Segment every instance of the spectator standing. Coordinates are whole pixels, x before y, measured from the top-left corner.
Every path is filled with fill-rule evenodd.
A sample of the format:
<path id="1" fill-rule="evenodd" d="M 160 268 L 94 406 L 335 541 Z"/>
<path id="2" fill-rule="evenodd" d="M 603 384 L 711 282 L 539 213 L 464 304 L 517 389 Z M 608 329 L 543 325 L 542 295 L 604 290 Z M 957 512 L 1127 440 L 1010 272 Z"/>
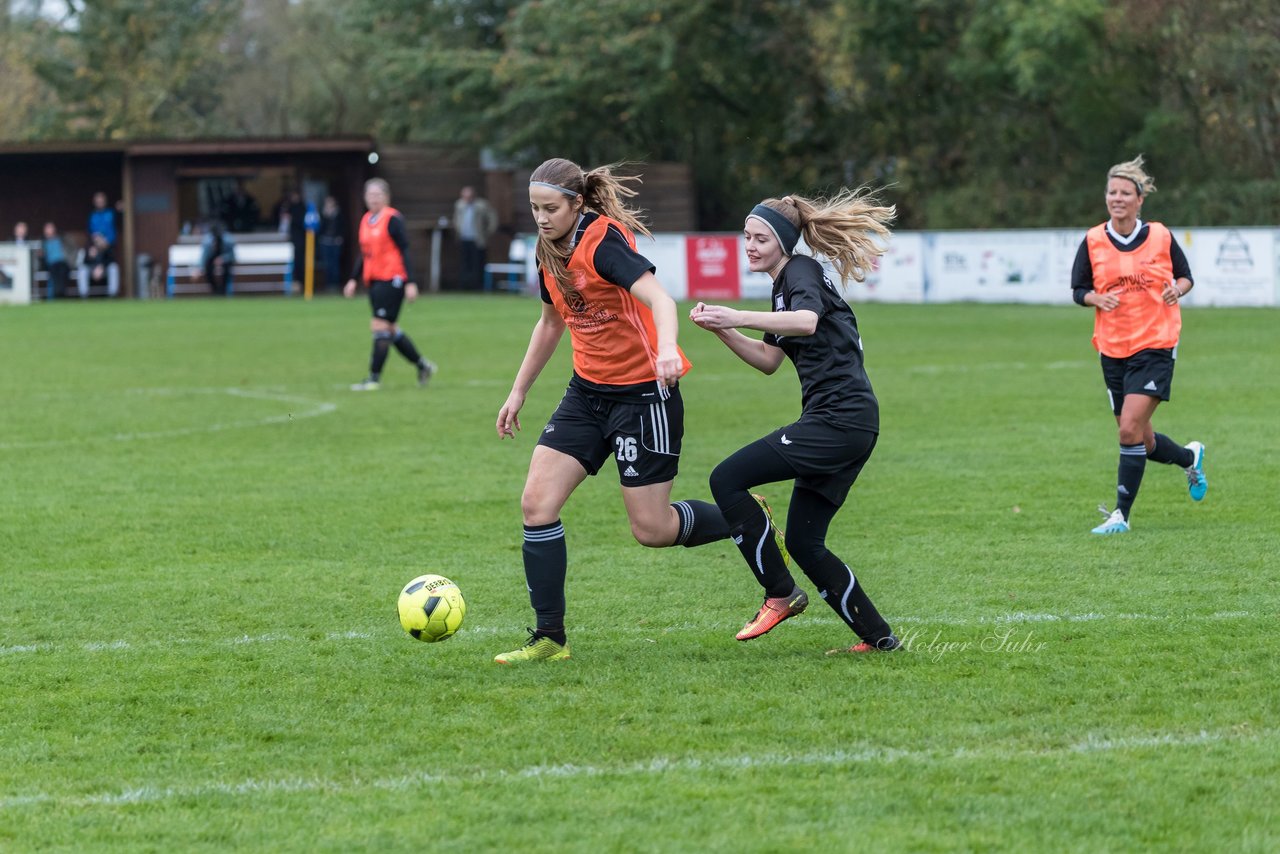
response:
<path id="1" fill-rule="evenodd" d="M 20 246 L 29 246 L 28 235 L 28 224 L 24 221 L 19 221 L 15 223 L 13 233 L 13 242 Z"/>
<path id="2" fill-rule="evenodd" d="M 235 243 L 222 222 L 214 222 L 210 227 L 202 239 L 201 265 L 212 294 L 225 296 L 229 295 L 232 272 L 235 261 Z"/>
<path id="3" fill-rule="evenodd" d="M 331 195 L 325 197 L 320 214 L 320 223 L 318 238 L 320 261 L 326 289 L 339 289 L 341 282 L 341 257 L 346 235 L 346 219 L 335 197 Z"/>
<path id="4" fill-rule="evenodd" d="M 104 235 L 100 233 L 93 233 L 90 244 L 80 254 L 77 273 L 77 287 L 80 298 L 87 298 L 90 285 L 106 284 L 110 298 L 118 295 L 120 272 L 112 248 Z"/>
<path id="5" fill-rule="evenodd" d="M 247 193 L 242 182 L 237 182 L 235 191 L 223 201 L 220 219 L 225 224 L 228 231 L 234 233 L 250 233 L 257 229 L 261 217 L 259 204 L 253 196 Z"/>
<path id="6" fill-rule="evenodd" d="M 305 269 L 306 235 L 306 206 L 299 191 L 290 189 L 281 199 L 276 208 L 276 227 L 279 234 L 286 235 L 293 248 L 293 267 L 292 278 L 295 285 L 300 285 Z"/>
<path id="7" fill-rule="evenodd" d="M 53 222 L 45 222 L 43 229 L 43 237 L 41 245 L 44 266 L 48 274 L 48 293 L 50 298 L 64 295 L 69 277 L 69 265 L 67 259 L 67 247 Z"/>
<path id="8" fill-rule="evenodd" d="M 477 196 L 473 187 L 464 185 L 454 207 L 453 225 L 459 245 L 461 282 L 464 289 L 479 289 L 482 284 L 487 252 L 487 242 L 498 226 L 497 217 L 491 205 L 484 199 Z"/>
<path id="9" fill-rule="evenodd" d="M 87 231 L 91 235 L 101 235 L 105 240 L 109 248 L 113 248 L 117 241 L 117 213 L 115 209 L 109 206 L 106 192 L 99 191 L 93 195 L 93 207 L 89 215 Z"/>

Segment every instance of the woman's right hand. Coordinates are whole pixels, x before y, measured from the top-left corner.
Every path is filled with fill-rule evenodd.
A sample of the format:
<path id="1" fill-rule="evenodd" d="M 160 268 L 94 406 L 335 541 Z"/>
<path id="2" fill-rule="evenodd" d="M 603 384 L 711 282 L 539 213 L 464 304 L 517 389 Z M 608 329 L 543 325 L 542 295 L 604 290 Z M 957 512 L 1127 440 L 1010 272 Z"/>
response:
<path id="1" fill-rule="evenodd" d="M 346 298 L 350 298 L 354 296 L 357 285 L 356 279 L 349 279 L 344 286 L 343 291 L 343 296 Z"/>
<path id="2" fill-rule="evenodd" d="M 1095 292 L 1087 295 L 1087 301 L 1095 307 L 1104 312 L 1109 312 L 1118 307 L 1120 300 L 1118 295 L 1110 292 L 1100 293 Z"/>
<path id="3" fill-rule="evenodd" d="M 513 390 L 500 410 L 497 417 L 496 424 L 497 435 L 501 439 L 508 437 L 515 438 L 515 432 L 521 429 L 518 414 L 525 400 L 524 395 Z"/>

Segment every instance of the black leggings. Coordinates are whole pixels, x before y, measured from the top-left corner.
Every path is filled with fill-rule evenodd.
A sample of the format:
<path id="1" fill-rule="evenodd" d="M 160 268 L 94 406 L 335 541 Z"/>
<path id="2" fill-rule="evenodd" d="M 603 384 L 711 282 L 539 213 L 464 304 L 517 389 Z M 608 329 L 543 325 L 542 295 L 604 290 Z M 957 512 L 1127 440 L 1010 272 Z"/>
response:
<path id="1" fill-rule="evenodd" d="M 889 625 L 879 613 L 849 566 L 826 547 L 826 537 L 831 523 L 841 506 L 813 489 L 797 485 L 793 489 L 785 527 L 785 545 L 795 563 L 816 586 L 823 599 L 863 641 L 878 648 L 889 649 L 897 645 Z M 800 473 L 764 440 L 757 440 L 732 455 L 715 468 L 710 478 L 711 490 L 732 531 L 744 532 L 746 523 L 739 516 L 743 508 L 752 505 L 751 490 L 757 486 L 796 478 Z M 765 589 L 766 598 L 780 596 L 794 586 L 789 574 L 775 563 L 770 570 L 767 563 L 760 563 L 758 580 Z M 764 520 L 758 519 L 761 528 L 752 531 L 751 536 L 758 539 L 764 535 Z M 750 565 L 752 559 L 744 552 Z"/>
<path id="2" fill-rule="evenodd" d="M 800 474 L 762 438 L 746 446 L 733 454 L 717 466 L 710 477 L 710 487 L 717 505 L 722 508 L 732 507 L 750 499 L 752 490 L 760 485 L 794 479 Z M 830 552 L 826 547 L 825 540 L 830 524 L 840 508 L 815 491 L 794 486 L 785 526 L 786 548 L 802 571 L 819 565 Z"/>

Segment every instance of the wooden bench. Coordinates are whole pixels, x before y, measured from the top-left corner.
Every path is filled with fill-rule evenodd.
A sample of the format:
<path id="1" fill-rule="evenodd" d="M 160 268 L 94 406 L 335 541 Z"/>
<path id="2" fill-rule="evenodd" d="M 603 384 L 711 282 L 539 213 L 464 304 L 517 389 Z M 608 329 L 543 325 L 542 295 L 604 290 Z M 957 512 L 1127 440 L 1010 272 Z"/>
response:
<path id="1" fill-rule="evenodd" d="M 483 270 L 483 291 L 492 291 L 496 286 L 504 290 L 516 293 L 524 292 L 528 287 L 528 283 L 536 279 L 536 265 L 529 264 L 531 253 L 529 245 L 520 234 L 514 234 L 508 249 L 508 261 L 485 263 Z"/>
<path id="2" fill-rule="evenodd" d="M 294 254 L 292 243 L 284 241 L 242 241 L 236 235 L 235 260 L 227 285 L 228 296 L 236 292 L 275 292 L 290 295 L 292 291 Z M 168 252 L 168 266 L 166 278 L 166 296 L 171 298 L 177 294 L 204 294 L 209 292 L 209 283 L 203 281 L 202 248 L 200 244 L 187 242 L 170 246 Z"/>

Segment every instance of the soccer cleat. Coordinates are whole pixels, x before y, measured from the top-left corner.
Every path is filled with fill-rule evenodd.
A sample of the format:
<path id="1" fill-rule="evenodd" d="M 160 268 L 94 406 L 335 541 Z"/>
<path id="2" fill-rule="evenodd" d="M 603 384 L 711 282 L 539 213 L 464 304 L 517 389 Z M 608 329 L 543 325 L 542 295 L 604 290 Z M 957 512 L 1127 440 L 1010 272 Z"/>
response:
<path id="1" fill-rule="evenodd" d="M 785 597 L 765 598 L 763 605 L 755 616 L 736 636 L 737 640 L 744 641 L 756 638 L 770 631 L 784 620 L 802 613 L 808 605 L 808 595 L 796 586 L 790 595 Z"/>
<path id="2" fill-rule="evenodd" d="M 1188 483 L 1189 494 L 1193 501 L 1200 501 L 1204 498 L 1207 491 L 1207 480 L 1203 467 L 1205 452 L 1205 447 L 1201 442 L 1193 441 L 1184 446 L 1194 454 L 1193 465 L 1184 469 Z"/>
<path id="3" fill-rule="evenodd" d="M 873 644 L 864 641 L 847 648 L 832 649 L 827 651 L 826 655 L 847 654 L 860 654 L 878 652 L 891 652 L 902 648 L 902 643 L 893 635 L 891 634 Z"/>
<path id="4" fill-rule="evenodd" d="M 422 364 L 418 365 L 418 383 L 419 387 L 426 387 L 437 371 L 437 365 L 429 360 L 424 359 Z"/>
<path id="5" fill-rule="evenodd" d="M 350 389 L 353 391 L 377 391 L 380 387 L 380 383 L 372 378 L 368 378 L 360 382 L 351 385 Z"/>
<path id="6" fill-rule="evenodd" d="M 1092 529 L 1092 534 L 1105 535 L 1125 533 L 1130 532 L 1130 527 L 1122 512 L 1118 509 L 1108 513 L 1104 506 L 1099 506 L 1099 510 L 1106 518 L 1103 523 Z"/>
<path id="7" fill-rule="evenodd" d="M 547 637 L 538 634 L 529 628 L 530 637 L 526 644 L 518 649 L 495 656 L 494 661 L 500 664 L 521 664 L 542 661 L 560 661 L 570 659 L 570 650 L 567 642 L 562 645 Z"/>
<path id="8" fill-rule="evenodd" d="M 790 568 L 791 560 L 785 545 L 785 534 L 775 523 L 771 509 L 765 497 L 759 494 L 752 494 L 752 497 L 765 513 L 774 536 L 775 541 L 782 558 L 785 567 Z"/>

